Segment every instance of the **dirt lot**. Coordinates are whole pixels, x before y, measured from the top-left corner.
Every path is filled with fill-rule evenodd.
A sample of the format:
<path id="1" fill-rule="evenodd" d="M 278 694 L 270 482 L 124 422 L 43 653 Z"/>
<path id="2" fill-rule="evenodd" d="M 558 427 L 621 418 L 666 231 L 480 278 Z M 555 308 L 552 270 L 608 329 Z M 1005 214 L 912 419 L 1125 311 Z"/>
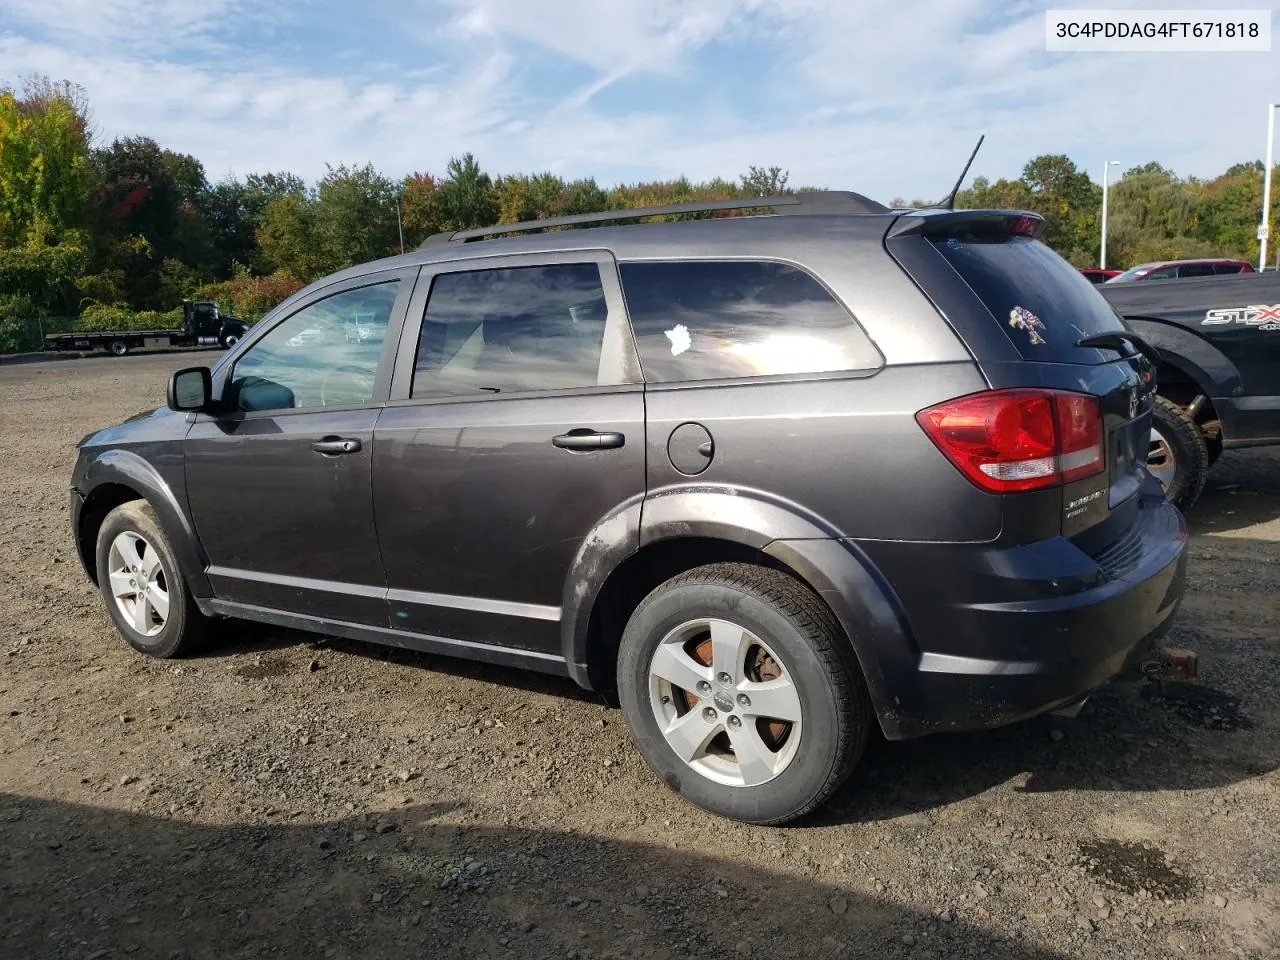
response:
<path id="1" fill-rule="evenodd" d="M 989 734 L 875 745 L 853 779 L 818 819 L 787 829 L 750 828 L 708 817 L 667 792 L 629 746 L 621 718 L 564 681 L 228 622 L 220 646 L 197 659 L 154 663 L 132 653 L 110 628 L 98 595 L 81 574 L 66 530 L 67 481 L 75 442 L 90 430 L 162 401 L 165 375 L 185 357 L 139 356 L 0 366 L 0 647 L 0 956 L 16 958 L 223 957 L 1059 957 L 1280 956 L 1280 452 L 1228 453 L 1193 516 L 1191 587 L 1173 641 L 1201 652 L 1201 683 L 1192 689 L 1117 687 L 1099 693 L 1076 721 L 1038 720 Z"/>

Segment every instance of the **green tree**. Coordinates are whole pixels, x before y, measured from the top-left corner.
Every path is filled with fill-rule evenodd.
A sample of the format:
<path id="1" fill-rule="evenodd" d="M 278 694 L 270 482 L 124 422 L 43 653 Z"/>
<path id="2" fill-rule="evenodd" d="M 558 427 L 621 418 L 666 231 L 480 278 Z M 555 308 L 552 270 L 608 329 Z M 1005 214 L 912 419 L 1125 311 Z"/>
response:
<path id="1" fill-rule="evenodd" d="M 407 246 L 418 247 L 428 236 L 447 230 L 439 179 L 430 174 L 416 172 L 404 178 L 401 186 L 403 227 Z"/>
<path id="2" fill-rule="evenodd" d="M 367 164 L 360 167 L 332 166 L 317 185 L 315 193 L 314 236 L 324 268 L 334 270 L 387 256 L 398 250 L 398 235 L 396 219 L 397 187 L 392 181 Z"/>
<path id="3" fill-rule="evenodd" d="M 774 196 L 785 193 L 789 177 L 789 172 L 778 166 L 760 167 L 750 165 L 746 174 L 739 175 L 743 192 L 749 196 Z"/>
<path id="4" fill-rule="evenodd" d="M 57 243 L 51 244 L 39 233 L 30 236 L 26 242 L 18 246 L 0 247 L 0 295 L 19 298 L 38 314 L 76 313 L 76 282 L 85 273 L 89 260 L 84 233 L 72 231 L 62 234 Z"/>
<path id="5" fill-rule="evenodd" d="M 255 237 L 264 262 L 270 270 L 281 270 L 306 283 L 324 274 L 327 265 L 318 248 L 316 233 L 316 204 L 309 197 L 293 193 L 288 193 L 270 200 L 263 211 L 255 231 Z"/>
<path id="6" fill-rule="evenodd" d="M 213 276 L 218 279 L 230 279 L 238 263 L 258 273 L 268 273 L 275 267 L 268 263 L 258 245 L 256 233 L 262 222 L 267 205 L 276 198 L 289 195 L 306 197 L 306 184 L 300 177 L 288 172 L 277 173 L 270 172 L 263 174 L 250 174 L 242 181 L 234 177 L 227 177 L 210 187 L 199 201 L 201 211 L 210 229 L 214 249 Z"/>
<path id="7" fill-rule="evenodd" d="M 491 176 L 483 172 L 472 154 L 468 152 L 460 158 L 451 158 L 447 167 L 447 177 L 440 186 L 442 208 L 446 222 L 452 229 L 465 229 L 489 225 L 497 222 L 498 206 L 493 193 Z"/>
<path id="8" fill-rule="evenodd" d="M 0 244 L 12 245 L 23 241 L 32 229 L 52 228 L 55 232 L 82 226 L 89 183 L 89 113 L 82 89 L 68 83 L 54 84 L 44 77 L 29 78 L 21 92 L 0 88 Z"/>
<path id="9" fill-rule="evenodd" d="M 197 231 L 189 221 L 181 224 L 180 207 L 184 190 L 191 190 L 191 182 L 176 183 L 173 172 L 176 167 L 189 173 L 190 167 L 148 137 L 118 138 L 107 147 L 95 150 L 91 158 L 96 181 L 91 196 L 92 225 L 96 240 L 97 267 L 101 270 L 118 270 L 124 275 L 124 295 L 129 306 L 137 310 L 166 306 L 159 301 L 159 269 L 165 257 L 181 257 L 181 246 L 197 243 Z"/>

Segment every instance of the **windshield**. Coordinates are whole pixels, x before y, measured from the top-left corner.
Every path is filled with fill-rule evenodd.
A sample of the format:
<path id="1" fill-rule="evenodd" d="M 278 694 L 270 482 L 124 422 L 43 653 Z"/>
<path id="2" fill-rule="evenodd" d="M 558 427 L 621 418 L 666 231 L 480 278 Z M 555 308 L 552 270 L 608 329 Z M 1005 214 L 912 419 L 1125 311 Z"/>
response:
<path id="1" fill-rule="evenodd" d="M 1040 241 L 1023 236 L 969 234 L 935 241 L 938 249 L 987 307 L 1024 359 L 1054 362 L 1089 363 L 1103 362 L 1106 356 L 1095 349 L 1077 347 L 1080 338 L 1125 329 L 1115 311 L 1083 275 Z"/>

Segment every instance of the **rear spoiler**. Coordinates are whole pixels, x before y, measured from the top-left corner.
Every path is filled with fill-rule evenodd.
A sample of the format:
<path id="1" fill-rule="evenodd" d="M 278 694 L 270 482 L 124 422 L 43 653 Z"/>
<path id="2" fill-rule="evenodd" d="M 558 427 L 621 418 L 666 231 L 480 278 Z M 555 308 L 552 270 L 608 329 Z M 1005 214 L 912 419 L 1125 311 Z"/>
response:
<path id="1" fill-rule="evenodd" d="M 887 231 L 886 239 L 916 235 L 929 237 L 971 235 L 1016 235 L 1038 238 L 1045 229 L 1044 217 L 1030 211 L 1008 210 L 945 210 L 921 209 L 900 215 Z"/>
<path id="2" fill-rule="evenodd" d="M 1159 366 L 1162 360 L 1158 350 L 1141 337 L 1129 330 L 1104 332 L 1087 336 L 1077 341 L 1076 345 L 1082 347 L 1097 347 L 1115 350 L 1125 358 L 1141 354 L 1154 366 Z"/>

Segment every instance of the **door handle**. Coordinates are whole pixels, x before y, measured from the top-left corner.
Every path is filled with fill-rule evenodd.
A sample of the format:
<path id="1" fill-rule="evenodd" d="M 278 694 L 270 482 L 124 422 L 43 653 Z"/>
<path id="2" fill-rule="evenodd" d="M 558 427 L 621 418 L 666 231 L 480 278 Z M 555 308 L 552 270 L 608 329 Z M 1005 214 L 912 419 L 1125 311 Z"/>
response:
<path id="1" fill-rule="evenodd" d="M 358 452 L 363 448 L 360 439 L 350 438 L 327 437 L 319 441 L 313 442 L 311 446 L 313 451 L 327 455 L 340 455 Z"/>
<path id="2" fill-rule="evenodd" d="M 625 435 L 617 432 L 603 432 L 583 429 L 571 431 L 569 433 L 553 437 L 552 442 L 554 446 L 567 450 L 586 451 L 602 449 L 612 449 L 624 446 L 625 440 Z"/>

